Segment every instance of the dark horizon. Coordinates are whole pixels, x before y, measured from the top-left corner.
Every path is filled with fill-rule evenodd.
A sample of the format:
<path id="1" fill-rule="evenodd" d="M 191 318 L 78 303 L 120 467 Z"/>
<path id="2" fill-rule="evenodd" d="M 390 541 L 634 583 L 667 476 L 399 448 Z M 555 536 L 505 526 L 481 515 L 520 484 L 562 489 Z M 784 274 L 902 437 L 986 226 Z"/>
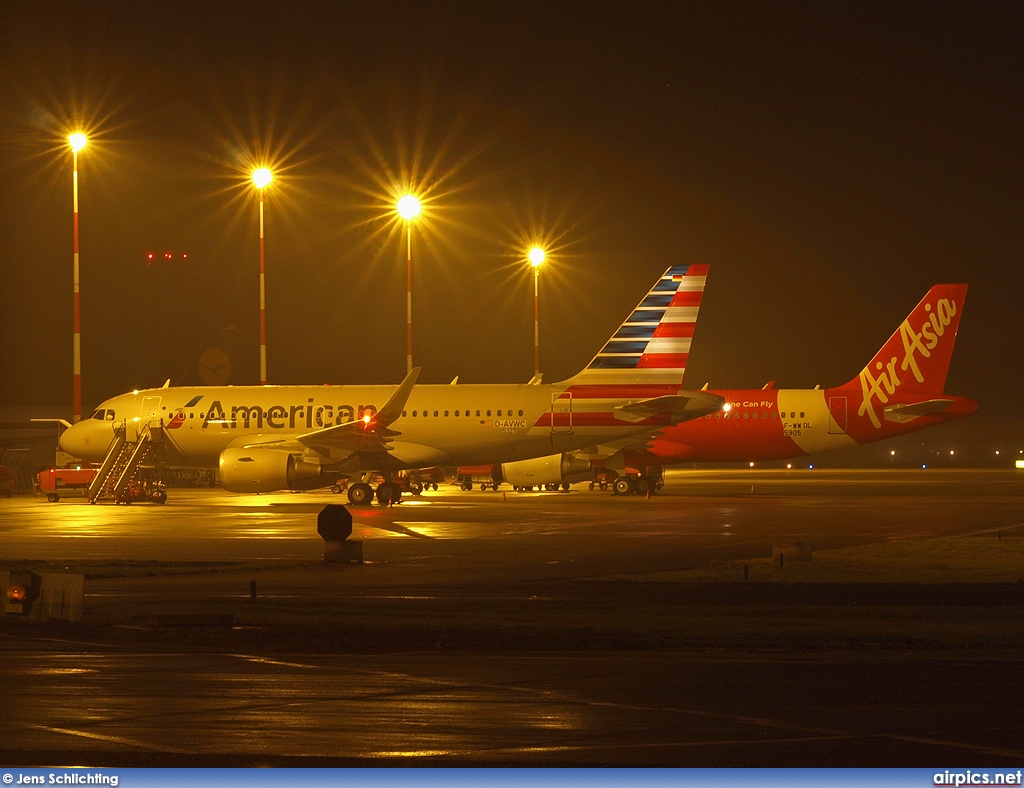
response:
<path id="1" fill-rule="evenodd" d="M 386 180 L 407 178 L 429 191 L 430 215 L 414 229 L 414 358 L 426 382 L 525 382 L 532 374 L 532 281 L 516 245 L 537 230 L 554 238 L 555 254 L 541 278 L 541 366 L 547 382 L 567 377 L 585 365 L 663 270 L 676 263 L 709 263 L 711 272 L 687 374 L 687 385 L 737 388 L 833 386 L 854 377 L 933 283 L 966 282 L 971 285 L 946 390 L 981 401 L 985 413 L 964 421 L 1019 424 L 1015 400 L 1024 383 L 1016 318 L 1022 282 L 1021 177 L 1022 64 L 1018 52 L 1024 12 L 1019 4 L 702 5 L 656 4 L 614 12 L 581 4 L 493 8 L 461 3 L 251 6 L 152 7 L 111 4 L 0 9 L 0 158 L 5 184 L 0 203 L 0 405 L 59 404 L 71 401 L 71 157 L 63 136 L 81 121 L 92 136 L 80 159 L 84 409 L 131 388 L 198 382 L 195 359 L 215 340 L 231 355 L 233 384 L 258 382 L 258 223 L 255 197 L 244 181 L 244 168 L 266 153 L 280 173 L 266 197 L 268 365 L 270 383 L 398 383 L 404 372 L 404 238 L 387 224 Z"/>

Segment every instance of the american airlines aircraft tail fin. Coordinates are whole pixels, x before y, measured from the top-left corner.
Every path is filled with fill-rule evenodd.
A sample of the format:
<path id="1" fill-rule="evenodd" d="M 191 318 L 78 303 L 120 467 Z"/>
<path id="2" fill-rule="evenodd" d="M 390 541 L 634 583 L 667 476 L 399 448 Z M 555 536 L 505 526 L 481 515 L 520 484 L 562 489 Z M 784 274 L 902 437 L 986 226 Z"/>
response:
<path id="1" fill-rule="evenodd" d="M 691 342 L 709 267 L 705 264 L 677 265 L 668 269 L 637 307 L 584 370 L 567 382 L 573 385 L 682 385 Z"/>
<path id="2" fill-rule="evenodd" d="M 933 286 L 905 320 L 859 375 L 844 386 L 861 390 L 866 396 L 871 395 L 887 401 L 881 397 L 935 395 L 943 392 L 968 285 L 964 284 Z"/>

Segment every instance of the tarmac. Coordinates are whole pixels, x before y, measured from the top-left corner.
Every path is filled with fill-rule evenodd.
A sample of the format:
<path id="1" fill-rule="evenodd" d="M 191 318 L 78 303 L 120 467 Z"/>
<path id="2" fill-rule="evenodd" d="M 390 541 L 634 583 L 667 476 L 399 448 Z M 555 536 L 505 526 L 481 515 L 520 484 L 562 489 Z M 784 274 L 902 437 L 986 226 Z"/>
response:
<path id="1" fill-rule="evenodd" d="M 927 766 L 1018 765 L 1024 755 L 1024 514 L 1024 477 L 1011 471 L 673 471 L 660 495 L 628 498 L 580 486 L 566 492 L 464 492 L 451 486 L 395 506 L 355 508 L 352 539 L 362 541 L 363 563 L 325 564 L 315 518 L 324 505 L 344 502 L 328 492 L 237 497 L 218 490 L 171 490 L 167 505 L 91 506 L 83 500 L 0 499 L 0 569 L 77 572 L 87 576 L 82 622 L 0 620 L 0 678 L 5 688 L 5 734 L 0 761 L 7 765 L 313 765 Z M 799 543 L 812 559 L 779 565 L 777 554 Z"/>

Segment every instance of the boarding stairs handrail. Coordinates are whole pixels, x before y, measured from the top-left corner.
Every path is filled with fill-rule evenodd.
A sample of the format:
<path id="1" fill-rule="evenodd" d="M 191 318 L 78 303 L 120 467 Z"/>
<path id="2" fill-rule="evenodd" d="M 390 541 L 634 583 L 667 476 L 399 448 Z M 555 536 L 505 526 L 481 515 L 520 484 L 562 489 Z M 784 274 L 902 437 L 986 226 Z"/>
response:
<path id="1" fill-rule="evenodd" d="M 130 425 L 134 434 L 134 440 L 128 440 L 128 421 L 115 428 L 115 438 L 106 455 L 99 471 L 88 488 L 87 495 L 91 503 L 106 500 L 118 501 L 130 484 L 138 478 L 139 469 L 151 450 L 154 439 L 159 441 L 162 424 L 162 419 L 144 423 L 134 422 Z"/>

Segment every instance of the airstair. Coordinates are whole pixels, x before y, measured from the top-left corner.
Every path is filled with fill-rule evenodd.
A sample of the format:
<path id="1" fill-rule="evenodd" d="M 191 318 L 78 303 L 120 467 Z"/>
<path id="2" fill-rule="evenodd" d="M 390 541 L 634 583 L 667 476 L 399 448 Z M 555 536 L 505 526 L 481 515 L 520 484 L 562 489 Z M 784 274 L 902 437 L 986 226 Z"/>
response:
<path id="1" fill-rule="evenodd" d="M 96 475 L 86 493 L 90 503 L 108 502 L 129 503 L 135 498 L 137 492 L 147 486 L 142 478 L 142 470 L 155 464 L 155 447 L 162 439 L 162 423 L 160 419 L 148 423 L 127 420 L 114 429 L 115 437 Z"/>

